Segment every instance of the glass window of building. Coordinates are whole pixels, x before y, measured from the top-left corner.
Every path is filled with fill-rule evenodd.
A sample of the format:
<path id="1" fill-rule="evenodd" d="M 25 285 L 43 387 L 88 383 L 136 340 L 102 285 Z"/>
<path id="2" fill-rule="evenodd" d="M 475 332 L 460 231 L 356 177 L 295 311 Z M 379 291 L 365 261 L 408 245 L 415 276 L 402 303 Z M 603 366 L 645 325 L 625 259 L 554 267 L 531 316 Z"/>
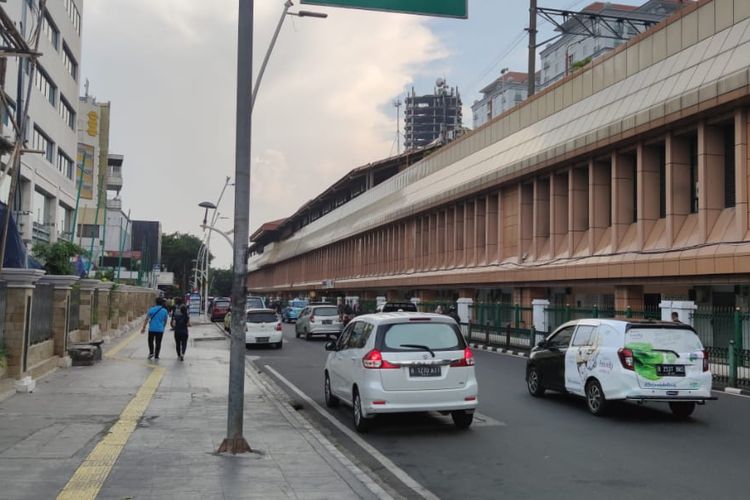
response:
<path id="1" fill-rule="evenodd" d="M 72 107 L 61 94 L 58 105 L 58 111 L 63 120 L 71 129 L 75 130 L 76 114 Z"/>
<path id="2" fill-rule="evenodd" d="M 76 32 L 80 35 L 81 31 L 81 18 L 78 9 L 73 0 L 64 0 L 64 6 L 70 20 Z"/>
<path id="3" fill-rule="evenodd" d="M 35 126 L 32 135 L 32 146 L 34 150 L 43 151 L 45 157 L 50 163 L 54 163 L 54 144 L 45 133 Z"/>
<path id="4" fill-rule="evenodd" d="M 64 175 L 70 179 L 74 178 L 73 177 L 73 161 L 62 149 L 58 148 L 57 166 L 58 170 Z"/>
<path id="5" fill-rule="evenodd" d="M 67 44 L 63 43 L 63 62 L 66 69 L 74 80 L 77 80 L 78 72 L 78 64 L 72 53 L 68 47 Z"/>
<path id="6" fill-rule="evenodd" d="M 47 74 L 42 69 L 38 67 L 34 74 L 34 81 L 37 88 L 53 106 L 55 105 L 57 89 Z"/>
<path id="7" fill-rule="evenodd" d="M 90 238 L 99 238 L 99 227 L 101 226 L 90 224 L 78 224 L 77 237 Z"/>
<path id="8" fill-rule="evenodd" d="M 48 13 L 44 13 L 46 14 L 42 17 L 42 23 L 41 30 L 44 35 L 55 49 L 59 51 L 59 42 L 60 36 L 59 31 L 50 17 Z"/>

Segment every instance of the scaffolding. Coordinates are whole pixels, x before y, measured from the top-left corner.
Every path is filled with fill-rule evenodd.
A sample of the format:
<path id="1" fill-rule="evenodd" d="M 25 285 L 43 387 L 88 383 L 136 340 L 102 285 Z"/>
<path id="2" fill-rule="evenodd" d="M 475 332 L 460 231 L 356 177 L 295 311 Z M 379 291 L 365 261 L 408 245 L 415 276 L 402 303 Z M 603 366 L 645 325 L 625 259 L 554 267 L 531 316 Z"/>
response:
<path id="1" fill-rule="evenodd" d="M 41 55 L 38 51 L 43 15 L 46 9 L 46 0 L 40 0 L 36 18 L 30 30 L 31 36 L 28 40 L 20 33 L 10 17 L 2 6 L 0 6 L 0 38 L 2 45 L 0 49 L 0 115 L 7 117 L 12 127 L 12 136 L 6 136 L 3 126 L 3 120 L 0 120 L 0 177 L 0 183 L 6 181 L 6 175 L 10 180 L 7 203 L 8 207 L 5 213 L 0 241 L 0 270 L 3 268 L 11 209 L 16 195 L 20 172 L 21 158 L 24 153 L 36 153 L 38 152 L 26 149 L 26 135 L 29 102 L 38 60 Z M 13 107 L 6 91 L 5 75 L 9 56 L 18 58 L 19 64 L 17 87 L 17 102 Z"/>

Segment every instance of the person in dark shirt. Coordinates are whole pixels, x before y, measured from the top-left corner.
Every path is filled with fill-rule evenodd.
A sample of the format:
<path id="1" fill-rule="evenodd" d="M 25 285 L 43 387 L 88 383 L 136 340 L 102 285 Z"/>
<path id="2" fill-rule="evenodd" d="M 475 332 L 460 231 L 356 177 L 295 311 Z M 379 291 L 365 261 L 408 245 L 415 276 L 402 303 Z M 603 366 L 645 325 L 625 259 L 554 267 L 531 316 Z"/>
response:
<path id="1" fill-rule="evenodd" d="M 176 348 L 178 357 L 180 361 L 184 361 L 184 357 L 187 345 L 188 337 L 188 331 L 190 326 L 190 317 L 187 308 L 180 299 L 177 299 L 171 321 L 171 327 L 173 328 Z"/>

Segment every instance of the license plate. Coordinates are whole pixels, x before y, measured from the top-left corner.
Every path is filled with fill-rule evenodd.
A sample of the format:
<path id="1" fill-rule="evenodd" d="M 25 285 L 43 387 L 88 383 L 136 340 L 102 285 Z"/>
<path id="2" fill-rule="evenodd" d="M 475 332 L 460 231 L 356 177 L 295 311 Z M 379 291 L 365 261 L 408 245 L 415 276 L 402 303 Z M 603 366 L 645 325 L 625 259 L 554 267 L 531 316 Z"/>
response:
<path id="1" fill-rule="evenodd" d="M 325 325 L 330 325 L 332 324 L 332 320 L 323 320 L 322 324 L 323 323 Z"/>
<path id="2" fill-rule="evenodd" d="M 439 377 L 441 374 L 441 366 L 421 365 L 416 366 L 409 366 L 409 375 L 413 377 Z"/>
<path id="3" fill-rule="evenodd" d="M 681 376 L 685 376 L 685 365 L 656 365 L 656 371 L 657 375 L 662 376 L 675 376 L 679 377 Z"/>
<path id="4" fill-rule="evenodd" d="M 258 337 L 257 339 L 256 337 L 256 342 L 261 343 L 265 343 L 269 341 L 269 337 Z"/>

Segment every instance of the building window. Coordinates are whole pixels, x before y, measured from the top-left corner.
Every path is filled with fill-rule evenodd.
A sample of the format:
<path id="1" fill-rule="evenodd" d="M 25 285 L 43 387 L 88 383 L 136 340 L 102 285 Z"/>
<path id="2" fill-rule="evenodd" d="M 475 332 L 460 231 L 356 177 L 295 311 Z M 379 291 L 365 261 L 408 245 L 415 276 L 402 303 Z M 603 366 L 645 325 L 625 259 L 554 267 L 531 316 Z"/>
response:
<path id="1" fill-rule="evenodd" d="M 735 137 L 734 122 L 730 122 L 723 127 L 724 151 L 724 208 L 734 207 L 736 202 L 735 195 Z"/>
<path id="2" fill-rule="evenodd" d="M 72 24 L 78 35 L 80 35 L 81 31 L 81 18 L 78 9 L 73 0 L 64 0 L 64 6 L 67 13 Z"/>
<path id="3" fill-rule="evenodd" d="M 66 69 L 74 80 L 77 80 L 78 70 L 78 64 L 67 45 L 68 44 L 63 43 L 63 62 Z"/>
<path id="4" fill-rule="evenodd" d="M 7 127 L 11 127 L 12 125 L 11 119 L 11 115 L 15 116 L 15 102 L 6 97 L 8 107 L 1 110 L 2 116 L 2 120 L 3 126 Z"/>
<path id="5" fill-rule="evenodd" d="M 690 170 L 690 213 L 698 213 L 699 206 L 698 191 L 698 140 L 697 133 L 693 133 L 688 138 Z"/>
<path id="6" fill-rule="evenodd" d="M 56 50 L 59 50 L 59 40 L 60 38 L 59 31 L 50 17 L 46 11 L 42 18 L 41 30 L 44 35 Z"/>
<path id="7" fill-rule="evenodd" d="M 71 129 L 75 130 L 76 114 L 71 105 L 61 96 L 58 105 L 58 111 L 63 120 Z"/>
<path id="8" fill-rule="evenodd" d="M 58 148 L 57 167 L 60 172 L 71 180 L 73 177 L 73 161 L 62 149 Z"/>
<path id="9" fill-rule="evenodd" d="M 57 88 L 52 82 L 48 75 L 38 66 L 34 76 L 34 83 L 37 88 L 53 106 L 55 105 Z"/>
<path id="10" fill-rule="evenodd" d="M 77 230 L 77 237 L 90 238 L 99 238 L 99 227 L 101 226 L 89 224 L 79 224 Z"/>
<path id="11" fill-rule="evenodd" d="M 32 135 L 32 146 L 34 150 L 44 151 L 44 156 L 50 163 L 54 163 L 54 144 L 45 133 L 41 131 L 38 127 L 34 127 Z"/>

